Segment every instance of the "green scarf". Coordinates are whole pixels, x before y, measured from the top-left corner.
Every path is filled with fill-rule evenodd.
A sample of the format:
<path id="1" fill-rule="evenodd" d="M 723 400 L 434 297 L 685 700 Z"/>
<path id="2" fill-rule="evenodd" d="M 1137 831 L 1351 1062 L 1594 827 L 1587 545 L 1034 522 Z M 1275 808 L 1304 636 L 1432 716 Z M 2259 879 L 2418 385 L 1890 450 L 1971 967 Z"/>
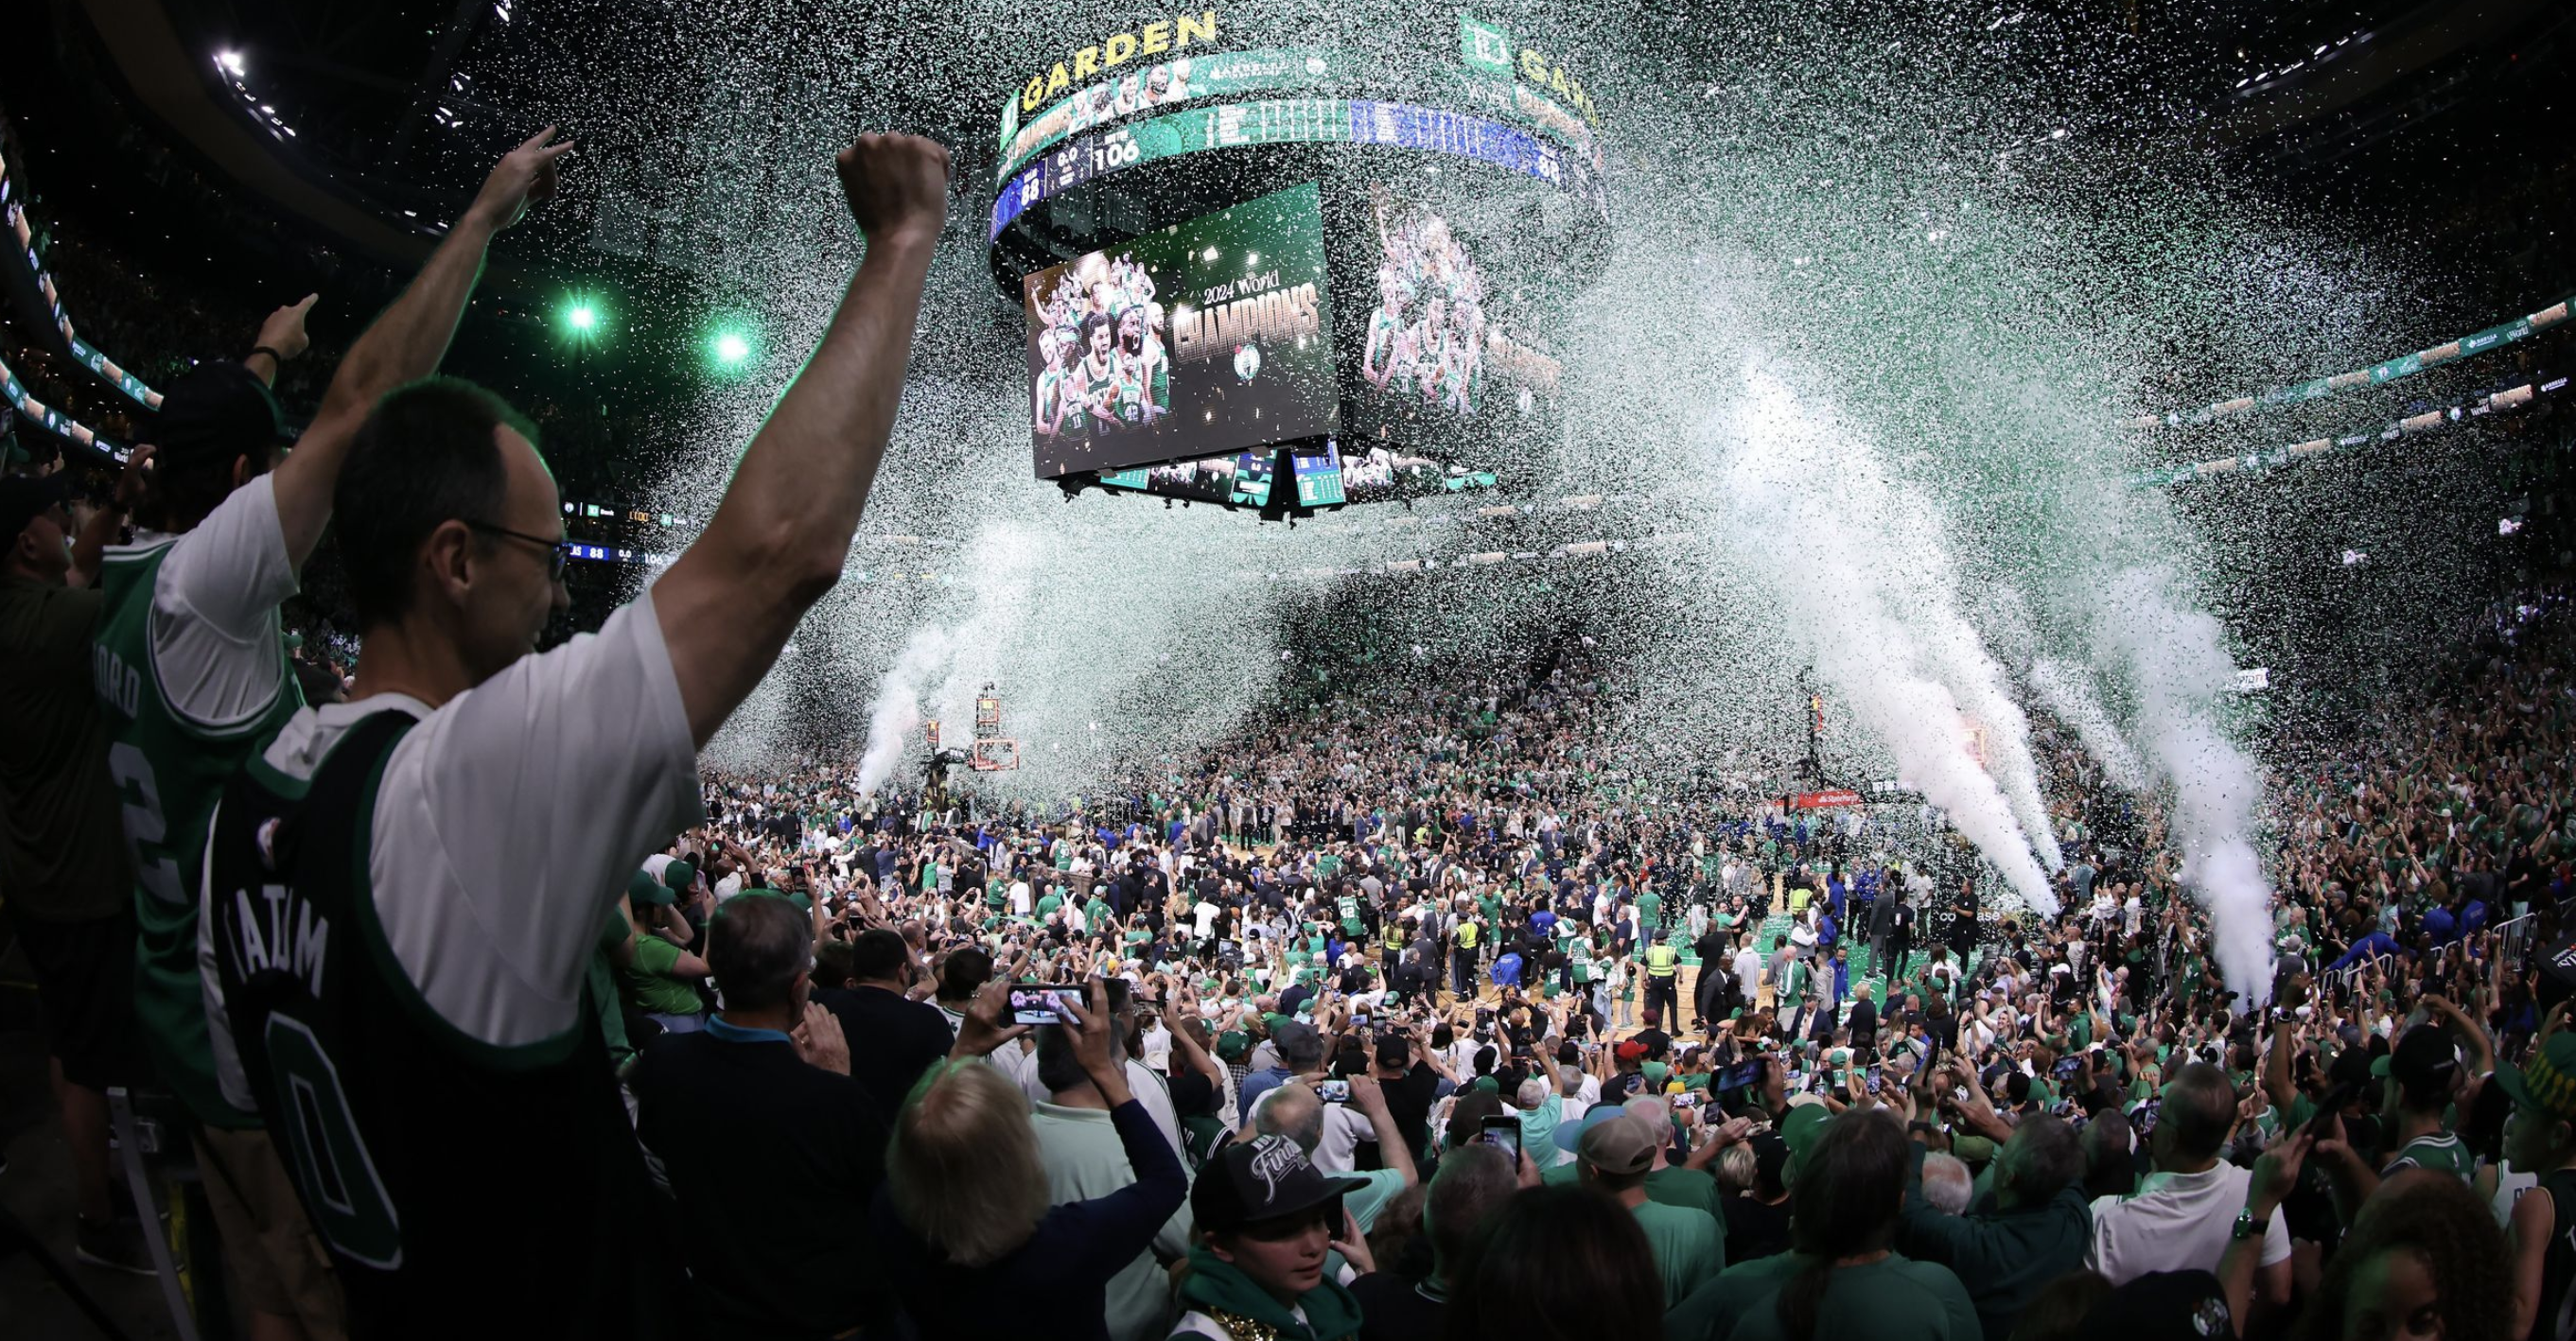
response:
<path id="1" fill-rule="evenodd" d="M 1231 1265 L 1204 1246 L 1189 1253 L 1189 1269 L 1178 1292 L 1184 1310 L 1229 1315 L 1273 1330 L 1282 1341 L 1339 1341 L 1357 1334 L 1362 1318 L 1359 1303 L 1347 1288 L 1327 1276 L 1317 1287 L 1297 1300 L 1307 1319 L 1299 1325 L 1290 1309 Z"/>

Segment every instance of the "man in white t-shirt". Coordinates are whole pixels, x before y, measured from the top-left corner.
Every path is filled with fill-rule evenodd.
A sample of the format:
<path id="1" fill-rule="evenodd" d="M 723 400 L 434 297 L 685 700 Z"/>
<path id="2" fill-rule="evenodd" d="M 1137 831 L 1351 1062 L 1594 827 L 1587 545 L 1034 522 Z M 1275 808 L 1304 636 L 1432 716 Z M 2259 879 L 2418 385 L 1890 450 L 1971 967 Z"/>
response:
<path id="1" fill-rule="evenodd" d="M 552 190 L 554 149 L 526 145 L 506 156 L 416 278 L 347 351 L 311 424 L 284 455 L 278 405 L 269 390 L 281 365 L 304 350 L 311 297 L 271 315 L 243 363 L 205 362 L 169 385 L 152 433 L 154 480 L 132 544 L 112 548 L 103 567 L 109 602 L 94 649 L 138 889 L 137 1007 L 156 1073 L 197 1119 L 196 1154 L 216 1195 L 212 1208 L 255 1332 L 298 1327 L 322 1335 L 343 1329 L 343 1307 L 287 1180 L 275 1131 L 221 1083 L 225 1038 L 209 1024 L 201 966 L 198 888 L 210 816 L 227 781 L 303 703 L 282 642 L 279 612 L 331 520 L 340 472 L 368 410 L 390 389 L 435 371 L 475 284 L 488 243 Z"/>
<path id="2" fill-rule="evenodd" d="M 2148 1273 L 2193 1269 L 2215 1272 L 2231 1241 L 2241 1235 L 2262 1234 L 2257 1291 L 2275 1307 L 2288 1301 L 2291 1283 L 2290 1238 L 2287 1226 L 2278 1216 L 2258 1226 L 2245 1213 L 2251 1171 L 2219 1158 L 2236 1121 L 2236 1096 L 2225 1072 L 2204 1062 L 2183 1066 L 2163 1089 L 2157 1123 L 2148 1140 L 2156 1167 L 2133 1197 L 2105 1196 L 2092 1202 L 2093 1236 L 2086 1263 L 2119 1286 Z"/>
<path id="3" fill-rule="evenodd" d="M 318 1224 L 346 1290 L 351 1334 L 488 1328 L 491 1298 L 509 1298 L 514 1328 L 659 1335 L 680 1329 L 675 1256 L 653 1230 L 653 1194 L 583 984 L 603 916 L 643 857 L 702 820 L 696 753 L 767 673 L 805 611 L 837 581 L 898 407 L 928 268 L 945 221 L 948 154 L 923 139 L 867 136 L 838 157 L 839 178 L 865 242 L 864 260 L 818 346 L 743 455 L 726 495 L 696 542 L 599 632 L 537 655 L 547 622 L 568 604 L 560 495 L 522 420 L 490 392 L 458 382 L 415 383 L 377 401 L 359 430 L 333 496 L 348 590 L 363 636 L 353 700 L 300 711 L 224 793 L 207 847 L 200 958 L 222 989 L 226 1097 L 259 1107 L 284 1146 L 312 1120 L 326 1123 L 327 1149 L 296 1136 L 305 1203 L 333 1210 Z"/>

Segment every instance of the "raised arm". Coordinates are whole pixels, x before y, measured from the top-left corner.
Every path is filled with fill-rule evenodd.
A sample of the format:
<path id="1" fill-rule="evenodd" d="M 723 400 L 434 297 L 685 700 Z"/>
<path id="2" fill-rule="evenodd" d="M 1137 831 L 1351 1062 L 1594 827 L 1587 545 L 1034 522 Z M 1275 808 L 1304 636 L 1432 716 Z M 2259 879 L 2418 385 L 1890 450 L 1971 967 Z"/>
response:
<path id="1" fill-rule="evenodd" d="M 523 217 L 530 204 L 553 196 L 557 160 L 572 148 L 571 142 L 549 145 L 556 128 L 549 126 L 514 149 L 492 170 L 479 193 L 402 295 L 376 319 L 344 356 L 313 422 L 274 473 L 273 488 L 289 560 L 299 570 L 315 549 L 330 518 L 337 479 L 360 424 L 385 393 L 436 372 L 476 282 L 491 239 Z M 261 334 L 265 346 L 290 324 L 294 346 L 278 351 L 289 358 L 303 345 L 303 317 L 312 298 L 273 315 Z"/>
<path id="2" fill-rule="evenodd" d="M 2276 1022 L 2271 1048 L 2265 1061 L 2263 1087 L 2272 1104 L 2285 1110 L 2296 1100 L 2297 1092 L 2292 1076 L 2292 1055 L 2296 1048 L 2293 1022 L 2285 1016 Z"/>
<path id="3" fill-rule="evenodd" d="M 865 257 L 818 349 L 752 442 L 707 530 L 654 587 L 654 602 L 693 735 L 701 747 L 768 671 L 806 609 L 837 581 L 886 445 L 900 397 L 929 264 L 945 217 L 949 159 L 945 147 L 914 137 L 870 135 L 838 154 L 836 162 L 849 207 L 867 242 Z"/>

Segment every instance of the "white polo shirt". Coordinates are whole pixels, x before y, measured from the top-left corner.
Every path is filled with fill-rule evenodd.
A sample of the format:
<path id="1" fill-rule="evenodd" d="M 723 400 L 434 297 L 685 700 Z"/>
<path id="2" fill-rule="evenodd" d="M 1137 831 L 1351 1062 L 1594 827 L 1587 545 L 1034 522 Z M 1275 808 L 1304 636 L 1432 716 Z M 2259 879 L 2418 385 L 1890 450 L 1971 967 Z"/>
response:
<path id="1" fill-rule="evenodd" d="M 2091 1204 L 2093 1232 L 2086 1263 L 2118 1286 L 2149 1273 L 2193 1269 L 2215 1272 L 2231 1240 L 2238 1213 L 2245 1207 L 2251 1170 L 2225 1163 L 2200 1174 L 2149 1174 L 2135 1197 L 2100 1197 Z M 2276 1211 L 2267 1228 L 2260 1263 L 2267 1267 L 2290 1258 L 2291 1246 L 2287 1224 Z"/>

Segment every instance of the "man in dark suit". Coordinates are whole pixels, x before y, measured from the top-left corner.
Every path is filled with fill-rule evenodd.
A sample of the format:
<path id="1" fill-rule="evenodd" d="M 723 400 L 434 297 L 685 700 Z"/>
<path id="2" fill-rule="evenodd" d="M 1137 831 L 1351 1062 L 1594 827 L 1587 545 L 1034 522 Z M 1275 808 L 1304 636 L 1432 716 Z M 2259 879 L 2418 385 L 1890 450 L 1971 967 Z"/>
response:
<path id="1" fill-rule="evenodd" d="M 1872 904 L 1867 933 L 1874 963 L 1883 962 L 1895 904 L 1899 901 L 1904 887 L 1904 877 L 1894 866 L 1888 866 L 1882 873 L 1878 895 Z"/>
<path id="2" fill-rule="evenodd" d="M 1900 890 L 1882 901 L 1888 903 L 1888 929 L 1885 937 L 1886 955 L 1880 967 L 1890 986 L 1892 992 L 1895 984 L 1901 980 L 1912 949 L 1918 913 Z"/>
<path id="3" fill-rule="evenodd" d="M 663 1035 L 645 1049 L 629 1076 L 638 1105 L 638 1137 L 661 1159 L 686 1225 L 681 1239 L 701 1301 L 719 1331 L 731 1335 L 833 1335 L 890 1323 L 894 1294 L 865 1238 L 845 1232 L 851 1207 L 865 1208 L 879 1190 L 890 1103 L 851 1077 L 853 1042 L 866 1051 L 869 1042 L 833 1026 L 836 1015 L 808 1009 L 810 922 L 789 901 L 767 896 L 741 896 L 727 902 L 712 921 L 708 954 L 725 987 L 725 1006 L 701 1032 Z"/>
<path id="4" fill-rule="evenodd" d="M 1855 1000 L 1845 1021 L 1848 1030 L 1851 1046 L 1863 1055 L 1875 1048 L 1878 1025 L 1878 1009 L 1872 995 L 1872 990 L 1866 982 L 1854 984 Z"/>
<path id="5" fill-rule="evenodd" d="M 1979 910 L 1975 876 L 1971 873 L 1963 879 L 1960 891 L 1951 907 L 1950 948 L 1960 967 L 1959 985 L 1964 986 L 1966 972 L 1978 937 L 1977 924 Z"/>
<path id="6" fill-rule="evenodd" d="M 868 1091 L 889 1128 L 897 1109 L 923 1071 L 949 1053 L 955 1038 L 946 1020 L 935 1007 L 906 997 L 915 972 L 909 945 L 894 931 L 872 928 L 851 943 L 851 988 L 814 988 L 811 998 L 831 1012 L 852 1044 L 849 1075 Z"/>

